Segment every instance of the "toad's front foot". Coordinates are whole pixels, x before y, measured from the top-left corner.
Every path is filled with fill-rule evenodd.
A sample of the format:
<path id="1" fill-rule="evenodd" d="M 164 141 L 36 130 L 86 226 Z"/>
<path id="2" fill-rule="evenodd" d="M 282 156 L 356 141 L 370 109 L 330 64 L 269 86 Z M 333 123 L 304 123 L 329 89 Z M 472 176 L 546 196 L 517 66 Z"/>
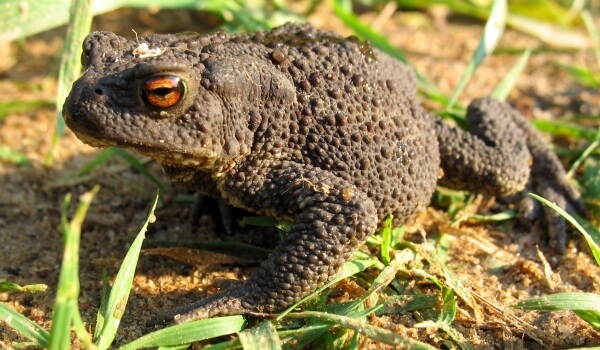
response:
<path id="1" fill-rule="evenodd" d="M 250 282 L 244 283 L 237 283 L 217 294 L 203 298 L 193 303 L 185 305 L 165 313 L 148 322 L 148 325 L 154 325 L 166 323 L 180 324 L 196 320 L 205 319 L 219 315 L 221 316 L 243 314 L 261 314 L 274 312 L 278 311 L 267 305 L 263 305 L 253 292 L 257 288 Z"/>

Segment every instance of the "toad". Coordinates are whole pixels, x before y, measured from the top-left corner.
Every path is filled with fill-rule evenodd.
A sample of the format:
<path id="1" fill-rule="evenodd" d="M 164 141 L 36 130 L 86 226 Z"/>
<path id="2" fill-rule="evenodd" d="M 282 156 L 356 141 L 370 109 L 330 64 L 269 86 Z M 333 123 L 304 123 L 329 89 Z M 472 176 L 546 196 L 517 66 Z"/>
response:
<path id="1" fill-rule="evenodd" d="M 175 323 L 229 314 L 271 313 L 281 311 L 328 281 L 390 214 L 395 225 L 410 223 L 427 205 L 437 184 L 502 197 L 524 197 L 529 190 L 563 206 L 584 210 L 579 192 L 567 181 L 563 166 L 528 120 L 506 104 L 487 97 L 475 100 L 467 108 L 466 131 L 431 115 L 418 104 L 415 75 L 410 67 L 357 39 L 341 37 L 306 24 L 287 24 L 270 31 L 232 35 L 223 32 L 201 35 L 193 33 L 143 36 L 132 41 L 108 32 L 90 33 L 83 45 L 84 75 L 76 81 L 64 106 L 65 122 L 81 141 L 95 147 L 117 146 L 155 158 L 173 182 L 253 213 L 294 221 L 292 229 L 250 278 L 174 312 Z M 565 248 L 565 223 L 554 211 L 530 208 L 523 216 L 539 215 L 546 224 L 551 240 L 559 251 Z"/>

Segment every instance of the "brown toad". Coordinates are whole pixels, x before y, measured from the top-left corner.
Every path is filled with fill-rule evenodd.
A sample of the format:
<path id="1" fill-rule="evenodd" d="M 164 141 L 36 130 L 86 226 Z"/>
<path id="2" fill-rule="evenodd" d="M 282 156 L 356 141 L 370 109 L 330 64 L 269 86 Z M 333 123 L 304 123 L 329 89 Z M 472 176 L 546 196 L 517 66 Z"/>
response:
<path id="1" fill-rule="evenodd" d="M 248 280 L 184 308 L 176 322 L 227 314 L 280 311 L 328 281 L 387 215 L 392 214 L 396 225 L 410 222 L 428 203 L 437 183 L 450 187 L 471 190 L 501 197 L 523 193 L 525 187 L 565 206 L 582 207 L 579 194 L 566 180 L 563 168 L 536 131 L 520 114 L 504 104 L 485 97 L 470 104 L 468 111 L 468 132 L 429 115 L 417 102 L 415 75 L 409 67 L 357 40 L 343 38 L 305 24 L 287 24 L 271 31 L 233 35 L 227 33 L 150 35 L 131 41 L 109 32 L 92 33 L 85 39 L 83 61 L 86 69 L 65 103 L 64 116 L 67 124 L 82 141 L 96 147 L 118 146 L 156 158 L 172 181 L 251 212 L 294 220 L 293 229 Z M 555 213 L 546 209 L 544 216 L 558 249 L 565 247 L 565 225 Z M 149 45 L 140 51 L 139 42 Z"/>

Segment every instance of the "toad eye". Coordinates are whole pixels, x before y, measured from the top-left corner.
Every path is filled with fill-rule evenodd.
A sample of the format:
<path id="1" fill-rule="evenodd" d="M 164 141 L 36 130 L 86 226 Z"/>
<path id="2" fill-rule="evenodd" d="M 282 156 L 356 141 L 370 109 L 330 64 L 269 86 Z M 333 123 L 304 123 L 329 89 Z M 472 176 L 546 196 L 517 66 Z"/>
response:
<path id="1" fill-rule="evenodd" d="M 153 107 L 162 108 L 167 108 L 172 107 L 182 100 L 185 92 L 185 85 L 179 77 L 175 76 L 160 76 L 156 77 L 150 78 L 143 82 L 142 91 L 144 100 Z"/>

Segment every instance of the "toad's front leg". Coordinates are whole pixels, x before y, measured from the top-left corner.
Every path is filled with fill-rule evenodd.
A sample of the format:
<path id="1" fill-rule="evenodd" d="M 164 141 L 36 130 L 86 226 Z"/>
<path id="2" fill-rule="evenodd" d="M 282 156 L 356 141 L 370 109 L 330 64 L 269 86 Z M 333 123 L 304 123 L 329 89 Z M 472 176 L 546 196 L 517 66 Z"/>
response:
<path id="1" fill-rule="evenodd" d="M 221 190 L 230 202 L 261 214 L 294 219 L 293 228 L 270 256 L 246 282 L 234 284 L 220 293 L 173 311 L 170 315 L 176 324 L 221 315 L 280 311 L 307 295 L 328 281 L 375 229 L 377 225 L 377 214 L 373 203 L 364 192 L 328 171 L 292 162 L 284 162 L 272 168 L 259 168 L 256 163 L 227 178 L 221 185 Z"/>

